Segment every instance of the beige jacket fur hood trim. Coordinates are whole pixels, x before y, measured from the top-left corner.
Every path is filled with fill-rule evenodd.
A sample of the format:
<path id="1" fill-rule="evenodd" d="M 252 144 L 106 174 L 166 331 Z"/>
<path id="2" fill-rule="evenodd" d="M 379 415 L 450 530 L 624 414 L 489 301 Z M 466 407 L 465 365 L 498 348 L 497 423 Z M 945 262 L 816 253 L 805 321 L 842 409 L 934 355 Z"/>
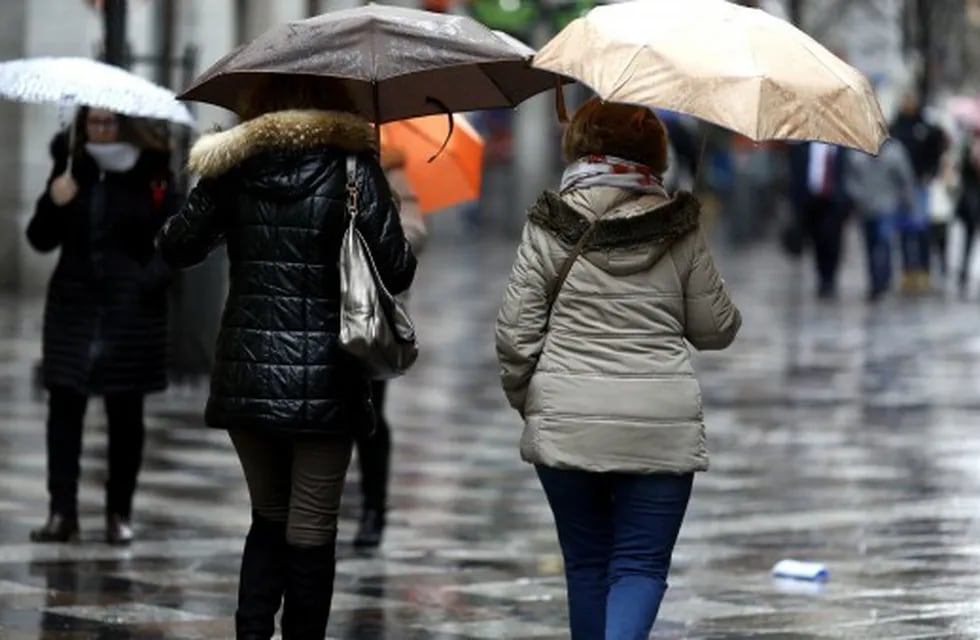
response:
<path id="1" fill-rule="evenodd" d="M 233 169 L 248 159 L 263 152 L 280 149 L 313 149 L 319 147 L 335 147 L 353 153 L 362 153 L 376 149 L 375 132 L 370 123 L 358 116 L 342 112 L 311 110 L 287 110 L 265 114 L 242 123 L 228 130 L 202 136 L 191 149 L 188 166 L 191 171 L 206 177 L 217 177 Z"/>
<path id="2" fill-rule="evenodd" d="M 715 266 L 699 226 L 700 205 L 692 195 L 682 193 L 670 200 L 607 187 L 595 187 L 564 195 L 546 194 L 531 208 L 497 322 L 496 341 L 503 388 L 511 405 L 526 418 L 520 453 L 526 461 L 547 466 L 600 472 L 687 473 L 708 468 L 700 389 L 692 368 L 689 344 L 699 349 L 723 349 L 733 341 L 742 320 Z M 571 247 L 598 216 L 597 232 L 571 270 L 549 317 L 546 298 Z"/>

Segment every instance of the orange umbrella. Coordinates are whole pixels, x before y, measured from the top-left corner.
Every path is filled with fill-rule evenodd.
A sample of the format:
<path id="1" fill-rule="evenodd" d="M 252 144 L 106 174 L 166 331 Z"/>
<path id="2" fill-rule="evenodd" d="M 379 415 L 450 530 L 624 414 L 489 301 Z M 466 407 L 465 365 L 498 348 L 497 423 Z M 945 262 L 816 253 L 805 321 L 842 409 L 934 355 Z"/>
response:
<path id="1" fill-rule="evenodd" d="M 438 153 L 448 133 L 447 119 L 443 114 L 393 122 L 382 125 L 381 133 L 382 146 L 397 148 L 405 154 L 405 170 L 409 181 L 418 198 L 422 213 L 429 213 L 465 202 L 480 198 L 484 145 L 482 137 L 464 117 L 456 116 L 454 130 L 444 150 L 430 163 L 430 158 Z"/>

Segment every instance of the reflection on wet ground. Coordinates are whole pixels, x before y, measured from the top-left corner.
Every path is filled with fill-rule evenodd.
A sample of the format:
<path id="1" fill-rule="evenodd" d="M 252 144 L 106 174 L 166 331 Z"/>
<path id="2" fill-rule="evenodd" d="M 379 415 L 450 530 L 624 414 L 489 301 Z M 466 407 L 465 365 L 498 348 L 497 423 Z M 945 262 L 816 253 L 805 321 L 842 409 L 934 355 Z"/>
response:
<path id="1" fill-rule="evenodd" d="M 870 309 L 862 302 L 863 274 L 853 267 L 839 303 L 817 304 L 810 296 L 808 265 L 789 265 L 773 253 L 761 251 L 721 259 L 746 319 L 742 336 L 729 352 L 699 356 L 714 465 L 696 482 L 696 493 L 676 556 L 672 584 L 654 638 L 819 640 L 832 639 L 980 639 L 980 344 L 978 303 L 937 296 L 912 301 L 895 298 Z M 517 458 L 518 420 L 504 407 L 493 358 L 492 323 L 514 247 L 502 242 L 433 247 L 424 262 L 413 304 L 425 350 L 417 369 L 391 387 L 390 412 L 397 444 L 391 529 L 381 553 L 358 556 L 348 544 L 356 515 L 356 490 L 345 502 L 335 606 L 329 633 L 332 638 L 371 639 L 566 638 L 560 558 L 549 515 L 535 477 Z M 241 475 L 224 433 L 203 429 L 201 389 L 173 389 L 151 401 L 150 435 L 137 512 L 138 542 L 128 549 L 107 548 L 101 540 L 104 421 L 97 404 L 89 419 L 83 471 L 83 544 L 40 547 L 27 542 L 28 532 L 45 514 L 43 405 L 31 388 L 31 365 L 39 350 L 39 303 L 5 299 L 0 323 L 0 638 L 231 638 L 239 552 L 249 517 Z M 826 585 L 775 580 L 768 574 L 775 561 L 788 557 L 826 562 L 832 577 Z"/>

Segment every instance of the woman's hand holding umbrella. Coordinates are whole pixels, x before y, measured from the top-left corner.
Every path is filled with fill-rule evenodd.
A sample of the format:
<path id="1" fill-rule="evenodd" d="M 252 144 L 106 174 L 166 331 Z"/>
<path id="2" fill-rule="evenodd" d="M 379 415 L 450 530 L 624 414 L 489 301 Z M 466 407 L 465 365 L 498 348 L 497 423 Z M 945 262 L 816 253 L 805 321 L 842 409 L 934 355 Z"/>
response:
<path id="1" fill-rule="evenodd" d="M 70 173 L 66 172 L 53 180 L 50 186 L 49 193 L 51 199 L 54 204 L 60 207 L 65 206 L 73 200 L 77 194 L 78 190 L 78 185 Z"/>

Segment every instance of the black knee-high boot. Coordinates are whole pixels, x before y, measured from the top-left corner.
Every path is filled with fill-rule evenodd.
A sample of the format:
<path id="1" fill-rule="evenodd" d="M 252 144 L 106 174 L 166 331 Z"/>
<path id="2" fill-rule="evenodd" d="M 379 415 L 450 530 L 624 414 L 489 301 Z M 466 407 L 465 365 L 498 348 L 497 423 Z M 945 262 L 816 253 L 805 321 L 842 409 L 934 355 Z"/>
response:
<path id="1" fill-rule="evenodd" d="M 282 620 L 282 640 L 323 640 L 329 618 L 335 575 L 335 539 L 328 544 L 312 547 L 289 546 L 289 565 Z"/>
<path id="2" fill-rule="evenodd" d="M 235 616 L 237 640 L 269 640 L 275 633 L 275 616 L 281 606 L 287 582 L 288 566 L 288 555 L 285 534 L 286 524 L 269 521 L 253 511 L 252 524 L 246 539 L 241 565 L 237 610 Z"/>

